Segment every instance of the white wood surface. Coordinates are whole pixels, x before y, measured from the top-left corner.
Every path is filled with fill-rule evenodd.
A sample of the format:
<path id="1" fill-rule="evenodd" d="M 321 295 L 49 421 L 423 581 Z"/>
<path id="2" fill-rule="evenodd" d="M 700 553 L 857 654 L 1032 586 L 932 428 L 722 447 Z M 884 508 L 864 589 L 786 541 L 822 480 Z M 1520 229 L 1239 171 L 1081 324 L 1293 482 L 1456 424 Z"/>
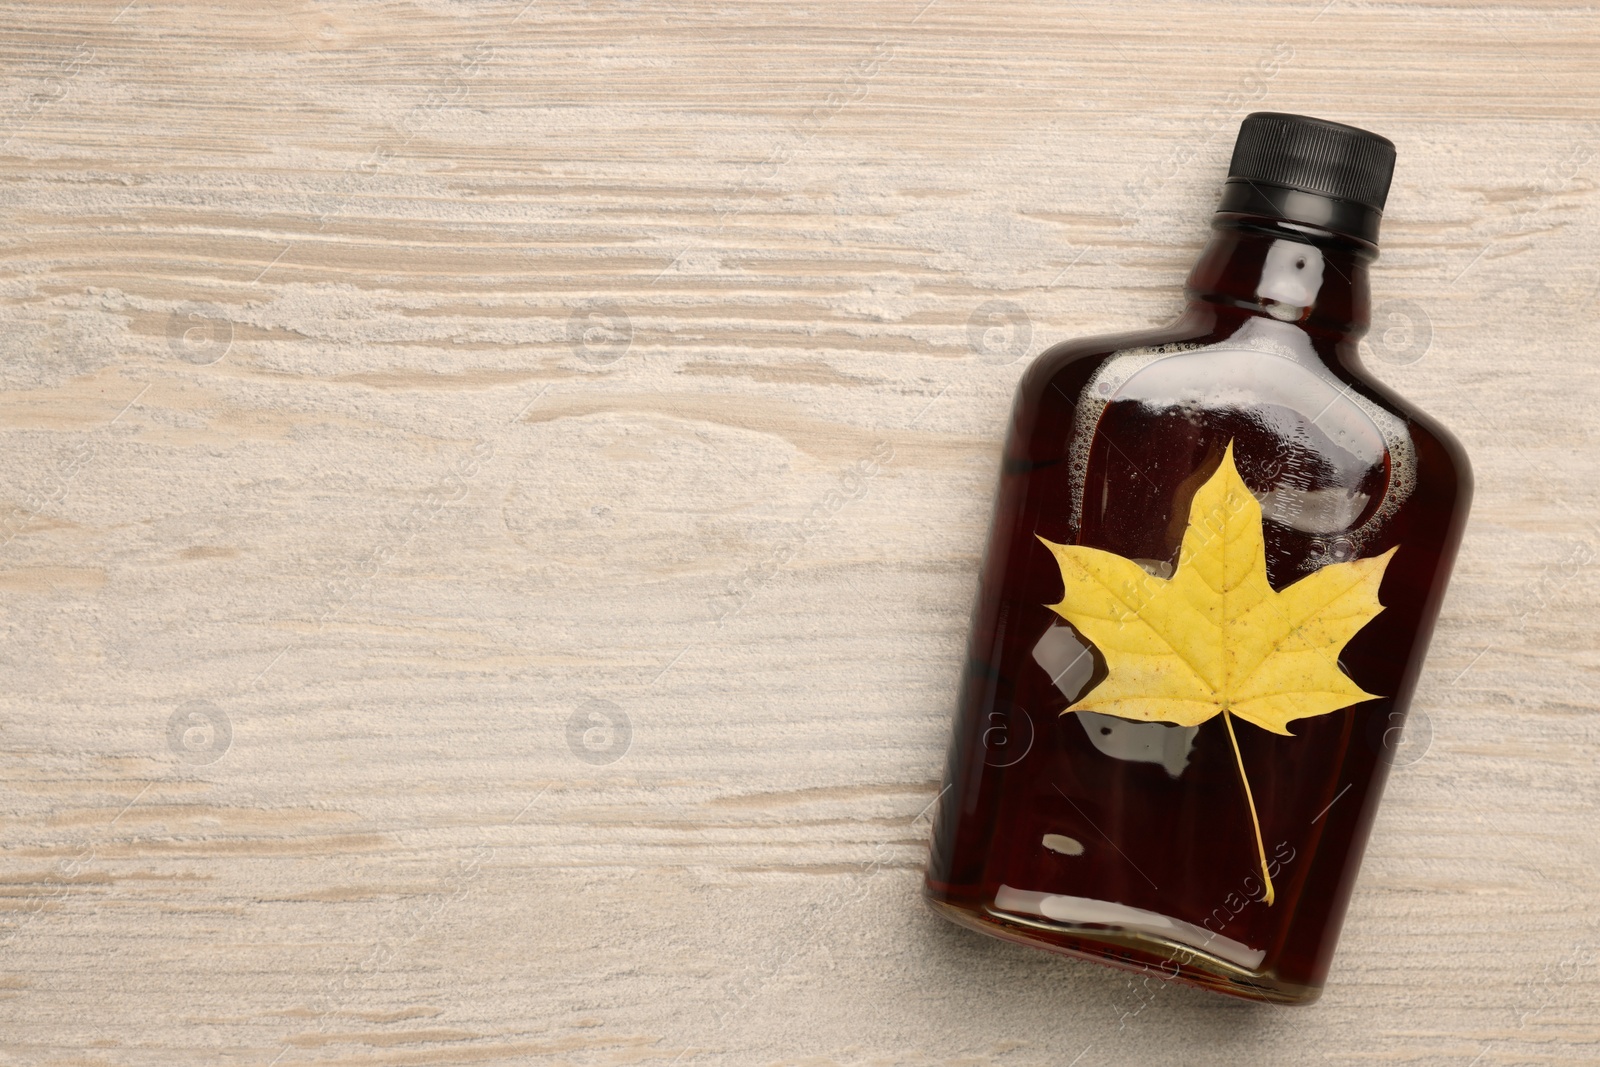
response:
<path id="1" fill-rule="evenodd" d="M 1570 4 L 887 0 L 846 4 L 618 2 L 196 4 L 9 2 L 0 21 L 0 506 L 0 1065 L 375 1064 L 1568 1064 L 1600 1062 L 1597 580 L 1600 12 Z M 1385 132 L 1401 150 L 1374 286 L 1382 314 L 1374 370 L 1458 432 L 1477 466 L 1478 502 L 1416 704 L 1432 736 L 1391 781 L 1325 998 L 1309 1010 L 1252 1006 L 1002 944 L 947 926 L 920 905 L 919 875 L 1009 396 L 1026 362 L 1006 348 L 1164 321 L 1201 243 L 1239 117 L 1256 109 L 1311 112 Z M 1027 325 L 989 328 L 974 312 L 1009 300 Z"/>

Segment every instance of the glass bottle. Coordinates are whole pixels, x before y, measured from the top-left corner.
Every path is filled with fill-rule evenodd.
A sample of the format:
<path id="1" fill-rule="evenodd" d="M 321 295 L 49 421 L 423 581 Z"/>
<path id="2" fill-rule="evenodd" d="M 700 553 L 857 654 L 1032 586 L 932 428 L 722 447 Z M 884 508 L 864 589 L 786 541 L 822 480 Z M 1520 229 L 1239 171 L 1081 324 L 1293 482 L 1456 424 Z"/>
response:
<path id="1" fill-rule="evenodd" d="M 1261 1000 L 1307 1004 L 1319 995 L 1468 511 L 1472 480 L 1465 453 L 1449 433 L 1365 373 L 1356 347 L 1369 322 L 1368 274 L 1395 157 L 1391 142 L 1356 128 L 1300 116 L 1254 113 L 1243 121 L 1211 237 L 1186 283 L 1186 310 L 1165 329 L 1056 344 L 1029 366 L 1017 391 L 925 882 L 926 900 L 951 920 L 999 937 Z M 1383 608 L 1329 657 L 1370 699 L 1291 721 L 1282 735 L 1222 713 L 1191 726 L 1077 709 L 1111 673 L 1104 651 L 1053 607 L 1064 595 L 1064 573 L 1049 544 L 1098 549 L 1133 561 L 1158 584 L 1180 569 L 1195 496 L 1229 462 L 1259 507 L 1266 579 L 1277 592 L 1325 567 L 1392 554 L 1376 591 Z"/>

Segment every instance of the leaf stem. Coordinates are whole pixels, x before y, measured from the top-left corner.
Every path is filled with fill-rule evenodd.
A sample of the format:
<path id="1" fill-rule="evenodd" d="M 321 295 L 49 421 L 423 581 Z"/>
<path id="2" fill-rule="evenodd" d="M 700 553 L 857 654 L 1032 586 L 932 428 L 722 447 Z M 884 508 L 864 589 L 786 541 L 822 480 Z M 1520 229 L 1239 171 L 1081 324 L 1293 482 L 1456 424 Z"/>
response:
<path id="1" fill-rule="evenodd" d="M 1224 708 L 1223 717 L 1236 758 L 1241 780 L 1249 806 L 1261 865 L 1261 871 L 1265 888 L 1265 902 L 1269 907 L 1275 902 L 1275 891 L 1268 871 L 1260 825 L 1250 786 L 1243 764 L 1242 757 L 1233 726 L 1230 712 Z"/>

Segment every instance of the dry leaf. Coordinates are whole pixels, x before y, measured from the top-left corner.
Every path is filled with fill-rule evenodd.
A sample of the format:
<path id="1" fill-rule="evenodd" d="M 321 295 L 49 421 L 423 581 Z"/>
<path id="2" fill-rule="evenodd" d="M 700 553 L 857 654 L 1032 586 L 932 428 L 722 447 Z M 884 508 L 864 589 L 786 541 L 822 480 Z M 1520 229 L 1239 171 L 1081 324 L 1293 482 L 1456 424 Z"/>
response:
<path id="1" fill-rule="evenodd" d="M 1102 652 L 1109 675 L 1067 711 L 1088 710 L 1136 720 L 1195 726 L 1221 713 L 1239 762 L 1265 875 L 1264 847 L 1231 720 L 1235 716 L 1273 733 L 1288 735 L 1291 720 L 1329 713 L 1372 698 L 1339 669 L 1336 658 L 1348 640 L 1383 609 L 1376 594 L 1394 549 L 1372 558 L 1328 565 L 1279 592 L 1268 584 L 1261 508 L 1236 471 L 1231 442 L 1217 472 L 1195 493 L 1175 572 L 1170 579 L 1159 579 L 1124 557 L 1092 548 L 1059 545 L 1040 538 L 1057 559 L 1065 589 L 1061 602 L 1050 606 Z M 1267 904 L 1275 897 L 1268 879 Z"/>

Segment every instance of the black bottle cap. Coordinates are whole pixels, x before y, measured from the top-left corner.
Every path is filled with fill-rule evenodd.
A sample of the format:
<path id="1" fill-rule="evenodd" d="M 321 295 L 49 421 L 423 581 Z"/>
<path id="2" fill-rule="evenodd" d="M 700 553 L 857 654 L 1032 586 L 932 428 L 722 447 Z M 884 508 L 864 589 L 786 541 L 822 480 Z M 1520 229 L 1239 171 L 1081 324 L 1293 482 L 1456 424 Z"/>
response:
<path id="1" fill-rule="evenodd" d="M 1240 125 L 1219 212 L 1261 215 L 1298 222 L 1344 234 L 1374 245 L 1394 168 L 1396 147 L 1388 139 L 1355 127 L 1306 116 L 1258 111 L 1247 116 Z"/>

